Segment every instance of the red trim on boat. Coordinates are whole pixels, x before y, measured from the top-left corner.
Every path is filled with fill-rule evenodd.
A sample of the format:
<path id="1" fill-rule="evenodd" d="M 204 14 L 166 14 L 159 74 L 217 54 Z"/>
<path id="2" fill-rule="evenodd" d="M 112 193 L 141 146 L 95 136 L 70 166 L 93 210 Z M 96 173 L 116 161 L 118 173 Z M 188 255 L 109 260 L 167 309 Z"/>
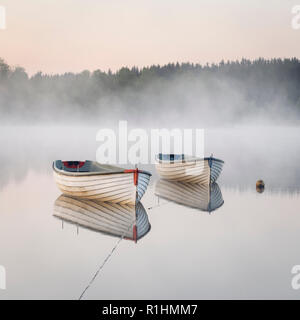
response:
<path id="1" fill-rule="evenodd" d="M 138 175 L 139 171 L 137 167 L 136 169 L 126 169 L 125 168 L 124 173 L 134 173 L 134 185 L 137 185 L 138 183 Z"/>
<path id="2" fill-rule="evenodd" d="M 85 161 L 62 161 L 63 165 L 68 168 L 72 168 L 76 169 L 77 168 L 81 168 L 85 163 Z"/>
<path id="3" fill-rule="evenodd" d="M 133 240 L 136 244 L 137 242 L 137 227 L 135 224 L 133 227 L 133 234 L 132 238 L 128 237 L 124 237 L 125 240 Z"/>

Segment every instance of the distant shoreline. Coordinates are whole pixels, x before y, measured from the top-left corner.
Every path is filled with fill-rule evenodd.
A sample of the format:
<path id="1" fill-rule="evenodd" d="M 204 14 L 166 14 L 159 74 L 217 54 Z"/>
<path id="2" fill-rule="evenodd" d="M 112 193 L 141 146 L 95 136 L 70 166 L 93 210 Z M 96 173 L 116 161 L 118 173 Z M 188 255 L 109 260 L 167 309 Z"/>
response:
<path id="1" fill-rule="evenodd" d="M 19 123 L 26 122 L 33 123 L 48 122 L 69 123 L 74 121 L 85 122 L 102 120 L 113 122 L 124 119 L 144 125 L 150 122 L 157 122 L 187 125 L 210 126 L 253 122 L 275 124 L 298 124 L 300 117 L 300 60 L 296 58 L 290 59 L 273 59 L 269 60 L 261 58 L 253 61 L 245 59 L 204 65 L 188 63 L 179 63 L 141 68 L 122 68 L 116 72 L 103 72 L 99 70 L 92 72 L 86 70 L 80 73 L 67 73 L 59 75 L 48 75 L 40 72 L 30 77 L 23 68 L 10 66 L 0 59 L 0 107 L 2 123 Z"/>

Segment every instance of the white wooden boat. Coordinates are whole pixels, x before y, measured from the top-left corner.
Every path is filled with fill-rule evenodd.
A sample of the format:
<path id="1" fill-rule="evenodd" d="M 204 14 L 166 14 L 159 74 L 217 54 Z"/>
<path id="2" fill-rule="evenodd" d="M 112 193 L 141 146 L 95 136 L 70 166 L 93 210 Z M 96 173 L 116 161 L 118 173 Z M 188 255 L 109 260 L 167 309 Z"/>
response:
<path id="1" fill-rule="evenodd" d="M 113 236 L 122 237 L 135 241 L 139 240 L 149 232 L 151 228 L 148 218 L 148 216 L 141 202 L 139 202 L 134 206 L 125 205 L 113 203 L 103 202 L 96 200 L 86 200 L 62 195 L 55 201 L 54 208 L 54 216 L 64 221 L 75 224 L 88 229 Z"/>
<path id="2" fill-rule="evenodd" d="M 171 201 L 184 206 L 198 209 L 202 211 L 211 212 L 221 207 L 224 202 L 221 191 L 217 183 L 207 184 L 193 184 L 182 182 L 171 181 L 160 179 L 156 184 L 155 189 L 155 193 L 158 197 L 166 200 Z"/>
<path id="3" fill-rule="evenodd" d="M 150 181 L 151 173 L 142 170 L 134 169 L 127 170 L 116 166 L 99 164 L 99 163 L 91 161 L 65 161 L 57 160 L 53 162 L 53 170 L 55 181 L 62 193 L 74 197 L 89 199 L 98 199 L 102 201 L 107 201 L 115 203 L 128 204 L 133 205 L 142 198 Z"/>
<path id="4" fill-rule="evenodd" d="M 160 176 L 164 179 L 175 181 L 179 181 L 191 183 L 209 184 L 215 182 L 221 173 L 224 161 L 212 157 L 204 158 L 200 158 L 189 156 L 184 155 L 164 154 L 159 154 L 156 158 L 156 169 Z"/>

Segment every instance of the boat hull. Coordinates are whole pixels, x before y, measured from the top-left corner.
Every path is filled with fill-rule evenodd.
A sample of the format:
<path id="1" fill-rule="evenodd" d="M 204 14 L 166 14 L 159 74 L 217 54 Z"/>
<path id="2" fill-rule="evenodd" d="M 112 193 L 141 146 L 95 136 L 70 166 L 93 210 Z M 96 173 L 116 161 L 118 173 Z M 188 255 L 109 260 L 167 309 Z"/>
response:
<path id="1" fill-rule="evenodd" d="M 57 185 L 63 194 L 73 197 L 88 199 L 94 199 L 116 203 L 133 205 L 140 200 L 147 188 L 147 183 L 149 183 L 150 177 L 146 174 L 139 174 L 139 178 L 138 185 L 134 183 L 134 172 L 109 174 L 75 176 L 59 173 L 54 170 L 54 178 Z"/>
<path id="2" fill-rule="evenodd" d="M 106 202 L 134 205 L 141 199 L 145 192 L 150 181 L 151 173 L 137 168 L 133 169 L 128 169 L 106 164 L 101 164 L 97 162 L 88 160 L 82 161 L 69 161 L 55 160 L 53 163 L 53 173 L 56 184 L 63 194 L 72 197 L 84 199 L 94 199 Z"/>
<path id="3" fill-rule="evenodd" d="M 214 183 L 217 179 L 221 173 L 224 162 L 221 160 L 213 158 L 206 158 L 202 159 L 198 159 L 183 161 L 156 161 L 156 169 L 160 176 L 164 179 L 172 181 L 179 181 L 187 183 L 203 184 L 207 184 Z"/>

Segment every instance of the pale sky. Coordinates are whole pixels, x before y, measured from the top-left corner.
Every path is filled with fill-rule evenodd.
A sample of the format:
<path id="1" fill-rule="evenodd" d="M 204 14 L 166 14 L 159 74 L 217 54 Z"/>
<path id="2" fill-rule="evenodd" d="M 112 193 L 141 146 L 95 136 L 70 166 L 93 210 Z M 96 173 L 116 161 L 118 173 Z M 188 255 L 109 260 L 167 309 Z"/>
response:
<path id="1" fill-rule="evenodd" d="M 22 66 L 31 74 L 40 71 L 48 73 L 79 72 L 85 69 L 115 70 L 123 66 L 144 66 L 174 62 L 193 62 L 206 63 L 245 58 L 254 59 L 260 57 L 270 58 L 275 57 L 300 57 L 300 31 L 291 28 L 292 10 L 293 5 L 300 4 L 300 0 L 181 0 L 21 0 L 0 0 L 0 4 L 6 8 L 6 16 L 7 26 L 6 30 L 0 30 L 0 56 L 13 66 Z"/>

